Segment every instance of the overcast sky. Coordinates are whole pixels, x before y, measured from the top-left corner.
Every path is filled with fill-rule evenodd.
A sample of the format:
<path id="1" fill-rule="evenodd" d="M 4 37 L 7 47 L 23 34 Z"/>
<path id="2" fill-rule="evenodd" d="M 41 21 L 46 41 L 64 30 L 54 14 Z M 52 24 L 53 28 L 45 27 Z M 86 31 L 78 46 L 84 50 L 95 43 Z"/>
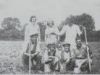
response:
<path id="1" fill-rule="evenodd" d="M 100 29 L 100 20 L 99 22 L 100 18 L 100 0 L 0 0 L 0 21 L 2 21 L 4 17 L 10 16 L 15 17 L 21 18 L 20 19 L 22 23 L 23 24 L 28 22 L 29 18 L 31 15 L 35 15 L 37 16 L 39 21 L 45 19 L 43 20 L 48 19 L 54 19 L 56 23 L 57 24 L 62 23 L 60 22 L 64 20 L 64 19 L 72 14 L 73 15 L 79 15 L 83 13 L 87 13 L 91 15 L 94 19 L 95 21 L 95 25 L 97 30 Z"/>

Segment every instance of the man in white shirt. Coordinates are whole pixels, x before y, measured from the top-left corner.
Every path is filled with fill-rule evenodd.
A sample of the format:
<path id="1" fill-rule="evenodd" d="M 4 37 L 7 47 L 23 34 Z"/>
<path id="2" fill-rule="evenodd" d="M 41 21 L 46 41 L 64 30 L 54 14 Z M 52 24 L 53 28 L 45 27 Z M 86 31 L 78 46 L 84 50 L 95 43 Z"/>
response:
<path id="1" fill-rule="evenodd" d="M 64 42 L 68 43 L 72 46 L 71 47 L 72 52 L 73 50 L 74 49 L 76 45 L 76 39 L 78 34 L 80 37 L 81 32 L 78 26 L 79 25 L 77 25 L 70 23 L 68 25 L 64 25 L 62 29 L 59 34 L 60 35 L 64 34 L 65 32 L 66 36 Z M 72 53 L 72 57 L 73 56 L 73 52 L 70 53 Z"/>

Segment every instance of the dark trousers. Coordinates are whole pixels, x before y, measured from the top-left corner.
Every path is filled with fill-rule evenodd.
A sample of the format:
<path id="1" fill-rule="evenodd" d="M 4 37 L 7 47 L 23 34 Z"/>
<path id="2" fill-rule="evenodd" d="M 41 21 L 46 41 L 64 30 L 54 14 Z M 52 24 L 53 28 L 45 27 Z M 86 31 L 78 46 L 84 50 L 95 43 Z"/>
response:
<path id="1" fill-rule="evenodd" d="M 37 55 L 31 58 L 31 62 L 32 66 L 31 65 L 32 69 L 41 69 L 42 64 L 41 63 L 41 56 Z M 28 56 L 24 54 L 23 55 L 23 59 L 22 57 L 23 61 L 23 64 L 26 69 L 29 69 L 29 56 Z M 36 64 L 33 63 L 36 62 Z"/>

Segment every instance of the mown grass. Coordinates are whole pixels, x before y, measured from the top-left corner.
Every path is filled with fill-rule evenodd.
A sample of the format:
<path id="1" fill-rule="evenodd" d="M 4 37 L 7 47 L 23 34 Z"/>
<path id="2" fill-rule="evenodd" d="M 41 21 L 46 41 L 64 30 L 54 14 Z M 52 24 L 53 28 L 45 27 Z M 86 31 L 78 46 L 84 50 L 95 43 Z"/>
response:
<path id="1" fill-rule="evenodd" d="M 93 59 L 92 72 L 94 74 L 100 74 L 100 42 L 92 42 L 90 43 L 89 44 L 91 49 L 93 53 Z"/>

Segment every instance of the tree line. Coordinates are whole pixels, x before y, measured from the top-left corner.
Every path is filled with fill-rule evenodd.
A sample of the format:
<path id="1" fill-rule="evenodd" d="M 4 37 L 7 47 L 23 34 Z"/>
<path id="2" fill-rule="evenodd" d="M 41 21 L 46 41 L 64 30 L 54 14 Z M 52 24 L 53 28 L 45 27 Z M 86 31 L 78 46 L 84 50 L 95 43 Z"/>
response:
<path id="1" fill-rule="evenodd" d="M 24 38 L 24 29 L 22 29 L 20 20 L 17 18 L 8 17 L 4 18 L 1 24 L 2 29 L 0 29 L 0 40 L 23 40 Z"/>

